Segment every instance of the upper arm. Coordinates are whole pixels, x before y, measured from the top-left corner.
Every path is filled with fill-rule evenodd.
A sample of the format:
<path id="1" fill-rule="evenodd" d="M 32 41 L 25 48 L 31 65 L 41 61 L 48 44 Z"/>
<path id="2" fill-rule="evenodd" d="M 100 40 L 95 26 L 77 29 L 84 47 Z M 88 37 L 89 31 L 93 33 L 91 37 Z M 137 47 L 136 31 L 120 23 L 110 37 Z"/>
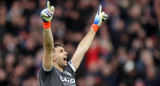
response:
<path id="1" fill-rule="evenodd" d="M 44 49 L 44 50 L 43 63 L 42 61 L 44 70 L 49 71 L 50 71 L 53 65 L 53 49 L 49 49 L 49 50 Z"/>
<path id="2" fill-rule="evenodd" d="M 77 49 L 71 60 L 76 69 L 78 69 L 81 62 L 83 58 L 85 53 L 82 53 L 81 50 L 79 50 Z"/>

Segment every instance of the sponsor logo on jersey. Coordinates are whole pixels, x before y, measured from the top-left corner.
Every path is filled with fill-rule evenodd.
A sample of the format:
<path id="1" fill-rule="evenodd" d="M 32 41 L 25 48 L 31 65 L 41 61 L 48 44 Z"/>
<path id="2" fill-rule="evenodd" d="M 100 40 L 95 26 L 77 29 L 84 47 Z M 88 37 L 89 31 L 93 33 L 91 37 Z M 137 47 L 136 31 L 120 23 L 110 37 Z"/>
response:
<path id="1" fill-rule="evenodd" d="M 65 77 L 60 77 L 61 81 L 66 83 L 73 84 L 75 83 L 75 79 L 74 78 L 70 78 L 68 79 Z"/>

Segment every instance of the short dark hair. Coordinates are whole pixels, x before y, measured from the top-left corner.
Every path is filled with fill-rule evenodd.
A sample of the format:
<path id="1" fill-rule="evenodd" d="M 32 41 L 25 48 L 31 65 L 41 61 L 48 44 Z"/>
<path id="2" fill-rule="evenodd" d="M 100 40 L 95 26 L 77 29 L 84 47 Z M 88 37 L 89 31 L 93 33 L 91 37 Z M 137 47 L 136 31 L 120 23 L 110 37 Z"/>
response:
<path id="1" fill-rule="evenodd" d="M 58 47 L 62 47 L 62 44 L 56 42 L 55 44 L 54 42 L 54 46 L 55 48 Z"/>
<path id="2" fill-rule="evenodd" d="M 54 45 L 53 52 L 55 52 L 55 49 L 54 48 L 61 47 L 63 46 L 61 44 L 56 42 L 55 44 L 54 42 Z"/>

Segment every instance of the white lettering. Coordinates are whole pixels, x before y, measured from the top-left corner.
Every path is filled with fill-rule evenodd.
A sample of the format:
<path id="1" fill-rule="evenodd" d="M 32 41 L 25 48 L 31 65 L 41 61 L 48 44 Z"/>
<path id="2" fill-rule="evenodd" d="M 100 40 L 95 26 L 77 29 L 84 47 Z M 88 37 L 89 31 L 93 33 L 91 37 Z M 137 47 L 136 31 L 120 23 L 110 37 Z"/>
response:
<path id="1" fill-rule="evenodd" d="M 75 83 L 75 79 L 73 78 L 68 79 L 65 77 L 60 77 L 61 81 L 67 83 L 71 84 Z"/>
<path id="2" fill-rule="evenodd" d="M 75 79 L 73 78 L 70 79 L 70 84 L 75 83 Z"/>

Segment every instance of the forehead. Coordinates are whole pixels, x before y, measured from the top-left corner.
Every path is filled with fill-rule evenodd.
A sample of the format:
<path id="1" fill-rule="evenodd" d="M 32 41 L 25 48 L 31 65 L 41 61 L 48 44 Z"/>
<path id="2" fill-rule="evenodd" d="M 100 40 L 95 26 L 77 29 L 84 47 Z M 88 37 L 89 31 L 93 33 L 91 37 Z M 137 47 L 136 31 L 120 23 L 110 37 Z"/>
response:
<path id="1" fill-rule="evenodd" d="M 65 50 L 63 49 L 65 48 L 58 46 L 53 49 L 56 51 Z"/>

